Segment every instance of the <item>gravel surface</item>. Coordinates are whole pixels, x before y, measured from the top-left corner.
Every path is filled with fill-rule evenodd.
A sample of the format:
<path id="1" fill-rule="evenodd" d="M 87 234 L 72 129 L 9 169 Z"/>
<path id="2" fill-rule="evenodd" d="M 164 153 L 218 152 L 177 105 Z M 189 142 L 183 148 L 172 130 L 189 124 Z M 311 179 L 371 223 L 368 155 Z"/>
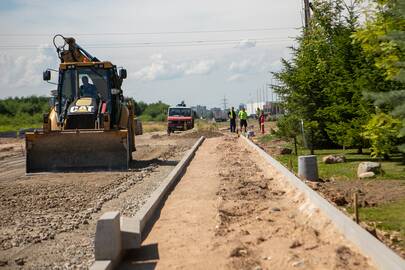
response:
<path id="1" fill-rule="evenodd" d="M 0 222 L 0 269 L 13 269 L 17 268 L 32 269 L 87 269 L 94 260 L 93 251 L 96 220 L 106 211 L 119 210 L 123 215 L 132 216 L 139 209 L 164 178 L 173 168 L 181 158 L 186 150 L 194 143 L 195 139 L 189 139 L 178 136 L 169 137 L 161 135 L 157 139 L 147 134 L 137 137 L 137 151 L 134 155 L 135 161 L 130 172 L 114 173 L 103 172 L 95 173 L 64 173 L 24 176 L 24 162 L 20 162 L 12 168 L 13 174 L 6 173 L 11 159 L 23 160 L 21 149 L 21 141 L 13 142 L 11 148 L 3 142 L 0 149 L 4 158 L 0 160 L 0 211 L 2 215 Z"/>

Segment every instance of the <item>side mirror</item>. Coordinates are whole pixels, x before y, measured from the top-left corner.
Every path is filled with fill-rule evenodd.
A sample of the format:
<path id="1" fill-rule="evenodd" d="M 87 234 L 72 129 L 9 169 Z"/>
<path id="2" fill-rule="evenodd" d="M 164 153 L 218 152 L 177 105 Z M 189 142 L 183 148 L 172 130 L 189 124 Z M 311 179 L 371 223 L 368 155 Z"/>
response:
<path id="1" fill-rule="evenodd" d="M 126 69 L 120 69 L 119 74 L 120 78 L 122 79 L 126 79 L 127 77 L 127 73 Z"/>
<path id="2" fill-rule="evenodd" d="M 43 80 L 45 81 L 49 81 L 51 78 L 51 71 L 49 70 L 47 70 L 43 72 Z"/>

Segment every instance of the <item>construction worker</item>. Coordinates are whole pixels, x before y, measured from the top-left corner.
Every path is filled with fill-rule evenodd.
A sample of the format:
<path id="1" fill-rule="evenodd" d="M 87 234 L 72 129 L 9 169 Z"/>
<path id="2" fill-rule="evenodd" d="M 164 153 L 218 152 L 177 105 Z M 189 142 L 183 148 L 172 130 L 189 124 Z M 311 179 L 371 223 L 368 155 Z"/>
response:
<path id="1" fill-rule="evenodd" d="M 264 134 L 264 128 L 265 116 L 263 111 L 262 110 L 259 118 L 259 120 L 261 133 Z"/>
<path id="2" fill-rule="evenodd" d="M 241 133 L 244 126 L 244 131 L 246 134 L 247 128 L 247 111 L 246 113 L 245 108 L 242 108 L 241 112 L 240 110 L 238 116 L 240 120 L 240 132 L 241 130 Z"/>
<path id="3" fill-rule="evenodd" d="M 232 132 L 236 132 L 236 112 L 234 111 L 234 107 L 231 107 L 231 109 L 228 113 L 228 117 L 230 120 L 230 131 Z"/>
<path id="4" fill-rule="evenodd" d="M 89 79 L 87 76 L 83 76 L 82 79 L 82 83 L 83 83 L 80 87 L 81 96 L 86 97 L 92 97 L 97 99 L 98 95 L 97 96 L 97 91 L 96 87 L 92 84 L 89 83 Z"/>
<path id="5" fill-rule="evenodd" d="M 258 107 L 256 110 L 256 118 L 258 121 L 259 127 L 259 131 L 260 129 L 260 123 L 261 109 Z"/>

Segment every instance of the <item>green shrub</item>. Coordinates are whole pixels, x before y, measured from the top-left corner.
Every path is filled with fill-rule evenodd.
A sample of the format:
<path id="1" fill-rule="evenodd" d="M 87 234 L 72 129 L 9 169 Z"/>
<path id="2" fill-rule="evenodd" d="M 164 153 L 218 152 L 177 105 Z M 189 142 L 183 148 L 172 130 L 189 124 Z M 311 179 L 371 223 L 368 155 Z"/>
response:
<path id="1" fill-rule="evenodd" d="M 374 115 L 364 127 L 366 131 L 362 133 L 365 138 L 370 140 L 371 146 L 370 148 L 372 157 L 383 158 L 387 159 L 392 152 L 396 150 L 396 144 L 397 146 L 401 127 L 401 121 L 387 114 L 381 112 Z"/>

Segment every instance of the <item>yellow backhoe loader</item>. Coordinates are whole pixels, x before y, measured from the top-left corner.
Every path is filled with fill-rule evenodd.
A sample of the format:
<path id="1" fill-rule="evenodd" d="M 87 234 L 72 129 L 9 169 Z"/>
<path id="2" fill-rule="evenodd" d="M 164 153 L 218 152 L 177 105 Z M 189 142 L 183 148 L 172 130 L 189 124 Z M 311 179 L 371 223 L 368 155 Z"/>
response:
<path id="1" fill-rule="evenodd" d="M 132 159 L 132 153 L 135 149 L 135 136 L 134 109 L 131 101 L 125 101 L 121 87 L 123 80 L 127 75 L 125 69 L 119 69 L 110 62 L 98 60 L 77 44 L 74 38 L 67 38 L 57 34 L 53 40 L 56 49 L 61 62 L 59 66 L 57 86 L 50 111 L 43 118 L 43 130 L 26 134 L 26 173 L 62 171 L 123 170 L 127 170 Z M 49 82 L 51 78 L 51 68 L 43 72 L 43 79 Z M 57 45 L 57 40 L 63 41 Z"/>

